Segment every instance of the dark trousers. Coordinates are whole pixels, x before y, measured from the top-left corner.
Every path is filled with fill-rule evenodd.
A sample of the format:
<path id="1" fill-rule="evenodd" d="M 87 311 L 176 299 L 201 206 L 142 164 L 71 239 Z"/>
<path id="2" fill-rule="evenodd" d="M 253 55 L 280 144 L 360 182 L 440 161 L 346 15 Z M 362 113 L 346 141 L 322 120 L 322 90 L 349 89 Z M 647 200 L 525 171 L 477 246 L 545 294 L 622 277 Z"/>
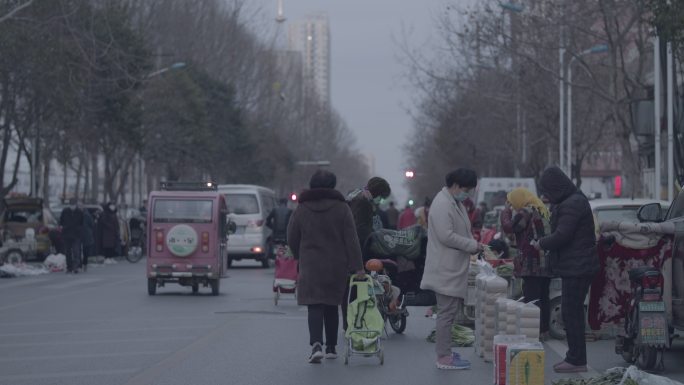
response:
<path id="1" fill-rule="evenodd" d="M 573 365 L 582 366 L 587 364 L 587 360 L 585 336 L 585 317 L 584 302 L 593 278 L 583 277 L 562 277 L 562 288 L 561 307 L 562 317 L 564 324 L 568 346 L 568 351 L 566 355 L 565 361 Z"/>
<path id="2" fill-rule="evenodd" d="M 549 291 L 551 278 L 547 277 L 527 276 L 523 278 L 522 292 L 526 303 L 538 301 L 534 303 L 540 308 L 540 333 L 544 333 L 549 331 L 550 305 Z"/>
<path id="3" fill-rule="evenodd" d="M 102 250 L 105 258 L 108 259 L 114 258 L 114 257 L 116 253 L 116 249 L 114 248 L 103 248 Z"/>
<path id="4" fill-rule="evenodd" d="M 81 244 L 80 239 L 76 238 L 64 238 L 65 249 L 65 253 L 67 265 L 67 271 L 73 271 L 77 270 L 80 266 L 81 250 Z"/>
<path id="5" fill-rule="evenodd" d="M 310 346 L 317 342 L 323 344 L 323 331 L 325 327 L 325 344 L 328 346 L 336 346 L 337 342 L 339 323 L 338 306 L 318 304 L 316 305 L 308 305 L 308 322 L 310 338 Z"/>
<path id="6" fill-rule="evenodd" d="M 82 251 L 82 264 L 84 267 L 88 265 L 88 258 L 93 255 L 93 253 L 94 245 L 89 245 L 83 244 Z"/>

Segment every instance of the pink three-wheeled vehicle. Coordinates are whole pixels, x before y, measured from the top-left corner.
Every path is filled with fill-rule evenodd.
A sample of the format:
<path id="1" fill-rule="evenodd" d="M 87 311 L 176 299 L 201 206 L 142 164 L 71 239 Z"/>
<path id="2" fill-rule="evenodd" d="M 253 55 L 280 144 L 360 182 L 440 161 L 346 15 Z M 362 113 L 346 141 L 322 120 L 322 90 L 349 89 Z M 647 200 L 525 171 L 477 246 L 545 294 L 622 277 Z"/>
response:
<path id="1" fill-rule="evenodd" d="M 200 285 L 211 288 L 212 295 L 219 295 L 220 279 L 224 276 L 227 263 L 226 246 L 229 225 L 226 218 L 227 210 L 224 196 L 216 191 L 216 185 L 209 182 L 196 183 L 162 182 L 160 191 L 151 192 L 148 199 L 148 254 L 147 265 L 148 295 L 156 294 L 157 287 L 161 287 L 170 282 L 192 287 L 192 293 L 198 293 Z"/>

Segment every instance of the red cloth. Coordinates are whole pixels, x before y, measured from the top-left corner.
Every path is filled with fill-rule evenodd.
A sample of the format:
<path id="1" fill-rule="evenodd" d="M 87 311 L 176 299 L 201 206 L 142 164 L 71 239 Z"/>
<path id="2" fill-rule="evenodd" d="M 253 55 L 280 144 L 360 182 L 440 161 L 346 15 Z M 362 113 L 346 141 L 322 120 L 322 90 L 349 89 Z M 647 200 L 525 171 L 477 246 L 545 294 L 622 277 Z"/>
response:
<path id="1" fill-rule="evenodd" d="M 399 218 L 398 227 L 398 229 L 402 229 L 415 225 L 417 221 L 417 219 L 414 212 L 411 208 L 405 208 L 402 212 Z"/>
<path id="2" fill-rule="evenodd" d="M 603 324 L 623 324 L 631 297 L 631 285 L 628 274 L 629 269 L 644 266 L 651 266 L 661 269 L 664 261 L 672 256 L 672 244 L 670 236 L 664 236 L 655 247 L 644 249 L 631 249 L 614 243 L 609 248 L 599 241 L 598 253 L 600 261 L 600 270 L 593 282 L 590 291 L 590 299 L 588 311 L 588 320 L 590 327 L 594 330 L 600 330 Z"/>
<path id="3" fill-rule="evenodd" d="M 497 231 L 494 227 L 489 229 L 482 229 L 481 234 L 481 238 L 480 242 L 484 244 L 488 244 L 493 240 L 495 235 L 496 235 Z"/>

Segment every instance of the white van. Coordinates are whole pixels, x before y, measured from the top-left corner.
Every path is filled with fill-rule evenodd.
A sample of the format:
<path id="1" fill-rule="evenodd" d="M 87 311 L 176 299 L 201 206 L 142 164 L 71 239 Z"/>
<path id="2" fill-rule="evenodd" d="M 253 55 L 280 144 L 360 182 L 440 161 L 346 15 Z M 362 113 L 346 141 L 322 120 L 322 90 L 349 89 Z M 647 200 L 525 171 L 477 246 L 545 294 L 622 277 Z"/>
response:
<path id="1" fill-rule="evenodd" d="M 271 239 L 271 231 L 266 225 L 266 219 L 276 205 L 276 195 L 274 191 L 265 187 L 253 185 L 226 185 L 218 185 L 218 191 L 225 196 L 228 213 L 228 220 L 236 223 L 236 232 L 230 235 L 227 246 L 228 258 L 228 267 L 234 260 L 253 259 L 261 262 L 263 267 L 269 267 L 269 260 L 273 258 Z"/>
<path id="2" fill-rule="evenodd" d="M 507 197 L 507 193 L 516 188 L 520 187 L 525 188 L 537 195 L 537 190 L 534 178 L 492 178 L 486 177 L 480 179 L 476 188 L 475 205 L 478 205 L 482 202 L 486 202 L 488 208 L 491 209 L 496 206 L 500 206 L 505 204 Z"/>

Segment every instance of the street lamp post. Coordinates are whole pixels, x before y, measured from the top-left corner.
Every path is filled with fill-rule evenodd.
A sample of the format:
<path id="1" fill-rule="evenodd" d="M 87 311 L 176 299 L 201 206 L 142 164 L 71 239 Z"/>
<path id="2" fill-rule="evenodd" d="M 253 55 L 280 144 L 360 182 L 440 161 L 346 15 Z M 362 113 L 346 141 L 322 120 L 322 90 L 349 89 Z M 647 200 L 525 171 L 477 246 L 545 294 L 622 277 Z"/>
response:
<path id="1" fill-rule="evenodd" d="M 186 63 L 182 62 L 176 62 L 167 67 L 154 71 L 144 76 L 143 80 L 148 80 L 152 78 L 160 75 L 170 70 L 174 70 L 181 69 L 186 67 Z M 143 201 L 143 183 L 142 181 L 143 177 L 143 161 L 142 156 L 138 155 L 138 203 L 141 205 Z M 147 174 L 148 189 L 151 175 Z M 144 103 L 141 103 L 141 107 L 144 112 Z M 135 197 L 131 197 L 132 202 Z M 131 174 L 135 175 L 135 171 Z"/>
<path id="2" fill-rule="evenodd" d="M 608 46 L 605 44 L 599 44 L 583 51 L 577 55 L 573 56 L 568 65 L 567 72 L 567 155 L 567 166 L 566 164 L 568 176 L 572 179 L 572 103 L 572 66 L 576 59 L 586 55 L 598 53 L 603 53 L 608 51 Z"/>

